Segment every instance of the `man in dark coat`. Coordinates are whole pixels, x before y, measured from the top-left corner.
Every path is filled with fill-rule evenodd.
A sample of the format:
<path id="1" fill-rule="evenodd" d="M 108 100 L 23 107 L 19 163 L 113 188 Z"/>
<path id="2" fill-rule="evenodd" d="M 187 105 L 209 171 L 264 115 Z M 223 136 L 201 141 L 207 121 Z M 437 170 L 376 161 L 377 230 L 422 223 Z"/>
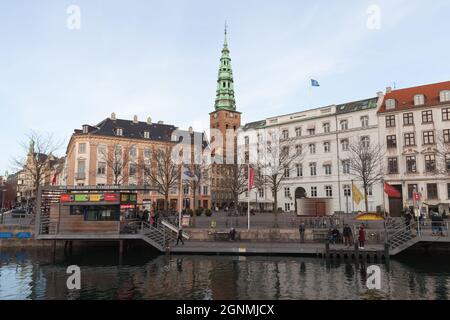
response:
<path id="1" fill-rule="evenodd" d="M 302 220 L 299 225 L 300 241 L 302 243 L 304 243 L 305 228 L 305 224 Z"/>
<path id="2" fill-rule="evenodd" d="M 344 244 L 349 247 L 351 246 L 352 230 L 347 223 L 344 227 L 343 230 Z"/>

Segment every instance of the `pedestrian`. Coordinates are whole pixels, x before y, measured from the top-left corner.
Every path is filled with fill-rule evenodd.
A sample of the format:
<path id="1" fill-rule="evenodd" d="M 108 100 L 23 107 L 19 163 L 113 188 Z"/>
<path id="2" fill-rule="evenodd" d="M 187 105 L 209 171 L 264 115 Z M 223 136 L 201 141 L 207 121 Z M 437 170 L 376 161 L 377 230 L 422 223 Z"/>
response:
<path id="1" fill-rule="evenodd" d="M 302 219 L 299 225 L 300 241 L 302 243 L 304 243 L 305 228 L 305 224 Z"/>
<path id="2" fill-rule="evenodd" d="M 351 246 L 352 230 L 349 226 L 348 224 L 345 224 L 344 229 L 343 227 L 344 244 L 345 245 L 349 247 Z"/>
<path id="3" fill-rule="evenodd" d="M 231 241 L 235 241 L 236 236 L 236 232 L 235 228 L 232 227 L 230 230 L 230 239 Z"/>
<path id="4" fill-rule="evenodd" d="M 360 249 L 364 249 L 365 239 L 365 231 L 363 226 L 361 226 L 359 230 L 359 234 L 358 238 L 359 242 L 359 247 Z"/>
<path id="5" fill-rule="evenodd" d="M 180 240 L 183 246 L 184 245 L 183 234 L 182 228 L 181 227 L 178 231 L 178 235 L 176 245 L 180 244 L 179 243 Z"/>

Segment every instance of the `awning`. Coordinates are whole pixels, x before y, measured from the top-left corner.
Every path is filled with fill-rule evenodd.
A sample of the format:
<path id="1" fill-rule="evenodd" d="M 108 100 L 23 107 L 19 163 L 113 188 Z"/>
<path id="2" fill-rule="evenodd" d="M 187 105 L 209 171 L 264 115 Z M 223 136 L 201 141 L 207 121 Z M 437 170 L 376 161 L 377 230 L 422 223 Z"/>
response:
<path id="1" fill-rule="evenodd" d="M 380 221 L 384 220 L 384 217 L 378 214 L 372 213 L 362 213 L 356 217 L 356 220 L 363 221 Z"/>

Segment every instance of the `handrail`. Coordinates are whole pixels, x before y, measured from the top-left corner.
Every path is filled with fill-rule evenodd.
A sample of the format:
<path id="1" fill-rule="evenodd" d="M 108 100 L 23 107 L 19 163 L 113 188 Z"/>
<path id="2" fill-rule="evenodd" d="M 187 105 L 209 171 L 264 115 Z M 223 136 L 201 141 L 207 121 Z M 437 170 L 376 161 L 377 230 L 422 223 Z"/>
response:
<path id="1" fill-rule="evenodd" d="M 166 227 L 172 231 L 176 233 L 178 233 L 179 229 L 172 224 L 165 220 L 163 220 L 162 219 L 161 224 Z M 188 241 L 190 238 L 190 237 L 187 233 L 183 232 L 182 231 L 183 238 L 187 239 Z"/>

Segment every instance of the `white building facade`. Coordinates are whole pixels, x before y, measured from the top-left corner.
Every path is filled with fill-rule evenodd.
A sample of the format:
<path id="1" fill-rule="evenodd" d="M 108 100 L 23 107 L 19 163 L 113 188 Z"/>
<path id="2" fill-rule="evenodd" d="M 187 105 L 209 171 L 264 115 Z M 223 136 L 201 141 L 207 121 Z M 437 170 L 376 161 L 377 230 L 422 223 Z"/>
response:
<path id="1" fill-rule="evenodd" d="M 271 130 L 277 130 L 283 139 L 291 139 L 290 152 L 302 152 L 297 162 L 286 173 L 278 193 L 278 207 L 284 212 L 291 212 L 296 211 L 296 199 L 305 197 L 310 198 L 332 198 L 332 212 L 352 212 L 365 210 L 363 200 L 358 205 L 352 201 L 352 183 L 363 193 L 362 183 L 349 173 L 348 148 L 349 144 L 363 140 L 369 143 L 379 143 L 379 135 L 377 121 L 377 110 L 383 100 L 381 93 L 378 97 L 339 105 L 335 105 L 269 118 L 263 121 L 246 124 L 238 134 L 238 145 L 243 143 L 249 145 L 253 143 L 258 143 L 258 138 L 250 138 L 255 135 L 249 133 L 256 130 L 258 137 Z M 250 194 L 251 208 L 270 208 L 274 198 L 269 188 L 265 186 L 264 190 L 253 190 Z M 381 182 L 371 187 L 368 198 L 369 211 L 374 212 L 383 205 L 383 189 Z M 247 192 L 240 197 L 241 202 L 249 201 Z M 259 206 L 257 206 L 257 194 L 260 198 Z"/>

